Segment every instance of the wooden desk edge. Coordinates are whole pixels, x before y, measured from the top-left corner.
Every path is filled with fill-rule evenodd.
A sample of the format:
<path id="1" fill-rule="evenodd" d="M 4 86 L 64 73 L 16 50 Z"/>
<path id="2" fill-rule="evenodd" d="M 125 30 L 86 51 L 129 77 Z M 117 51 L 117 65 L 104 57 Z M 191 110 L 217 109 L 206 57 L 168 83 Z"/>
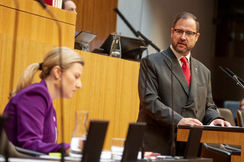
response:
<path id="1" fill-rule="evenodd" d="M 177 141 L 180 141 L 187 142 L 189 133 L 191 131 L 188 129 L 178 129 L 177 132 Z M 240 155 L 232 155 L 231 158 L 231 162 L 241 162 L 242 156 Z M 204 143 L 204 139 L 201 139 L 201 143 Z M 241 144 L 242 148 L 244 147 L 243 143 L 242 146 Z M 203 131 L 205 131 L 204 129 Z M 212 131 L 214 131 L 213 129 Z M 227 142 L 226 144 L 228 144 Z"/>

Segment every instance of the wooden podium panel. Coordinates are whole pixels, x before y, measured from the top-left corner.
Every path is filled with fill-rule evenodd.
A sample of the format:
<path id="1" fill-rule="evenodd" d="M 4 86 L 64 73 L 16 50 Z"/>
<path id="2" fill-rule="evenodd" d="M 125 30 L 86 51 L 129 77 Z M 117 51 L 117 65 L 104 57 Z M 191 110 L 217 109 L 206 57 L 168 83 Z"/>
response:
<path id="1" fill-rule="evenodd" d="M 19 37 L 40 42 L 55 45 L 59 45 L 59 37 L 58 28 L 56 22 L 51 18 L 47 12 L 37 1 L 31 0 L 24 0 L 18 1 L 10 0 L 12 1 L 4 0 L 0 0 L 0 13 L 1 17 L 0 20 L 0 24 L 2 24 L 0 29 L 0 33 L 12 35 L 12 36 L 16 34 L 18 38 Z M 72 48 L 74 47 L 75 25 L 76 23 L 76 13 L 69 12 L 50 6 L 48 6 L 51 12 L 56 16 L 61 27 L 61 34 L 62 46 L 66 46 Z"/>
<path id="2" fill-rule="evenodd" d="M 231 162 L 243 162 L 244 160 L 244 155 L 243 151 L 244 145 L 244 128 L 228 127 L 211 127 L 209 128 L 204 128 L 201 139 L 201 143 L 211 143 L 224 144 L 237 145 L 241 145 L 242 151 L 240 156 L 238 155 L 232 155 L 231 158 Z M 178 128 L 177 133 L 177 141 L 182 141 L 186 142 L 188 139 L 189 132 L 189 128 Z"/>
<path id="3" fill-rule="evenodd" d="M 115 137 L 124 138 L 126 137 L 129 122 L 136 122 L 138 114 L 139 108 L 139 99 L 137 87 L 138 87 L 139 63 L 130 61 L 96 54 L 80 51 L 78 51 L 85 60 L 85 65 L 83 70 L 82 81 L 82 89 L 76 91 L 76 93 L 71 100 L 65 99 L 64 102 L 64 123 L 65 141 L 70 143 L 69 139 L 70 140 L 73 132 L 75 121 L 75 111 L 82 110 L 89 111 L 89 119 L 109 120 L 109 124 L 104 146 L 104 149 L 110 150 L 111 138 Z M 56 104 L 59 105 L 59 100 L 57 100 Z M 60 115 L 60 114 L 57 110 L 57 114 Z M 59 138 L 60 143 L 61 138 Z"/>

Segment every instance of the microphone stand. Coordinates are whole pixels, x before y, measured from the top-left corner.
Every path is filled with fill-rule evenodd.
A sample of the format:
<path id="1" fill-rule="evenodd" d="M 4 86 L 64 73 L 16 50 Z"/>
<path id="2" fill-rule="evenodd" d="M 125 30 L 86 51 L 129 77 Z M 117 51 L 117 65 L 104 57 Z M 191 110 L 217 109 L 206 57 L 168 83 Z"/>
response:
<path id="1" fill-rule="evenodd" d="M 12 52 L 11 69 L 11 78 L 14 78 L 15 64 L 16 53 L 17 41 L 18 26 L 19 18 L 19 4 L 18 0 L 14 0 L 16 10 L 15 13 L 14 31 L 13 45 Z M 7 141 L 2 141 L 0 142 L 5 142 L 4 154 L 5 158 L 5 162 L 9 162 L 9 142 Z M 11 88 L 12 90 L 14 84 L 14 80 L 12 79 L 10 79 L 10 86 L 9 88 L 11 92 Z M 8 128 L 7 126 L 6 131 L 8 131 L 9 133 L 10 123 L 11 122 L 7 122 Z M 10 118 L 10 116 L 8 116 L 5 120 L 5 122 L 9 120 Z M 4 131 L 3 129 L 2 131 Z"/>
<path id="2" fill-rule="evenodd" d="M 132 26 L 126 19 L 122 14 L 117 8 L 114 8 L 114 10 L 120 17 L 125 23 L 133 33 L 136 37 L 139 37 L 138 33 L 136 31 Z"/>
<path id="3" fill-rule="evenodd" d="M 52 18 L 54 19 L 56 24 L 58 28 L 59 42 L 59 67 L 62 68 L 62 48 L 61 50 L 62 43 L 62 39 L 61 26 L 57 19 L 54 15 L 45 4 L 42 0 L 37 0 L 48 13 L 51 17 Z M 60 107 L 61 113 L 60 111 L 61 115 L 61 126 L 62 142 L 62 146 L 60 152 L 61 150 L 61 162 L 64 162 L 65 149 L 64 148 L 64 136 L 63 119 L 63 94 L 62 73 L 61 74 L 61 79 L 60 84 L 61 82 L 60 93 Z"/>
<path id="4" fill-rule="evenodd" d="M 152 46 L 156 51 L 160 52 L 166 57 L 170 60 L 171 76 L 171 100 L 172 118 L 172 138 L 171 153 L 171 157 L 167 157 L 167 159 L 177 159 L 179 158 L 175 157 L 175 151 L 174 128 L 174 116 L 173 99 L 173 69 L 172 62 L 171 58 L 164 53 L 162 52 L 164 51 L 159 49 L 152 41 L 147 38 L 139 31 L 136 32 L 135 30 L 125 18 L 120 11 L 116 8 L 114 10 L 120 17 L 130 29 L 134 34 L 137 37 L 142 38 L 145 42 L 145 44 L 148 44 Z M 143 154 L 144 146 L 143 144 L 142 147 L 142 160 L 144 157 L 144 152 Z M 147 74 L 147 80 L 148 78 L 148 72 Z M 147 55 L 146 57 L 148 57 L 148 52 Z M 146 83 L 145 85 L 147 85 Z M 146 91 L 146 88 L 145 89 Z"/>
<path id="5" fill-rule="evenodd" d="M 226 68 L 226 70 L 234 77 L 232 78 L 236 78 L 234 79 L 238 82 L 237 85 L 240 85 L 243 89 L 244 85 L 243 87 L 244 84 L 244 81 L 230 70 L 231 69 Z"/>
<path id="6" fill-rule="evenodd" d="M 137 31 L 137 33 L 146 43 L 147 44 L 151 45 L 157 52 L 160 52 L 162 50 L 156 46 L 153 42 L 146 37 L 139 31 Z"/>
<path id="7" fill-rule="evenodd" d="M 229 76 L 230 79 L 236 83 L 236 85 L 239 85 L 243 90 L 244 88 L 244 81 L 231 71 L 231 70 L 227 68 L 224 70 L 220 65 L 219 67 L 222 71 L 223 72 L 228 76 Z"/>
<path id="8" fill-rule="evenodd" d="M 173 72 L 172 74 L 173 69 L 172 62 L 171 58 L 164 53 L 163 54 L 163 50 L 160 50 L 154 43 L 147 38 L 139 31 L 138 32 L 137 31 L 138 35 L 142 37 L 146 43 L 150 45 L 159 52 L 160 52 L 170 60 L 171 76 L 171 101 L 172 117 L 172 137 L 173 141 L 172 139 L 171 152 L 171 156 L 173 157 L 167 157 L 168 160 L 170 158 L 177 159 L 179 158 L 175 158 L 175 147 L 174 132 L 174 119 L 173 121 L 174 114 L 173 99 Z M 166 64 L 167 64 L 165 60 L 164 60 Z"/>

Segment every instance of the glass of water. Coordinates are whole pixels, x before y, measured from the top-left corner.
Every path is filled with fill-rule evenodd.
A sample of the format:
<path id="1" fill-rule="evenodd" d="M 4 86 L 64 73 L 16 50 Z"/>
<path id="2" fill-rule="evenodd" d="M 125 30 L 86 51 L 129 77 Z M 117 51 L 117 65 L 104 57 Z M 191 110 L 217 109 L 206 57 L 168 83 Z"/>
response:
<path id="1" fill-rule="evenodd" d="M 122 158 L 123 153 L 124 149 L 124 145 L 125 139 L 121 138 L 112 138 L 111 145 L 111 159 L 117 160 L 121 160 Z"/>
<path id="2" fill-rule="evenodd" d="M 112 34 L 113 36 L 113 40 L 111 44 L 110 52 L 110 56 L 112 57 L 121 58 L 121 48 L 120 37 L 120 33 L 114 33 Z"/>
<path id="3" fill-rule="evenodd" d="M 70 150 L 69 154 L 71 157 L 75 157 L 80 158 L 82 155 L 83 148 L 86 140 L 87 134 L 87 129 L 86 125 L 88 116 L 88 112 L 86 111 L 76 111 L 75 114 L 76 124 L 73 133 L 72 140 L 71 138 Z"/>

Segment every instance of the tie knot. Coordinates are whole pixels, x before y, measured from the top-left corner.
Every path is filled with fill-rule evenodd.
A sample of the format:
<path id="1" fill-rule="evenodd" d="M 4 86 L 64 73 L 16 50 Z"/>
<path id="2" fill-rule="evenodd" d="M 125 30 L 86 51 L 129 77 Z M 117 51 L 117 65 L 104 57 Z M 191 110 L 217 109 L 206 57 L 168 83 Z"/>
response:
<path id="1" fill-rule="evenodd" d="M 188 63 L 188 59 L 186 57 L 182 57 L 180 60 L 184 63 Z"/>

